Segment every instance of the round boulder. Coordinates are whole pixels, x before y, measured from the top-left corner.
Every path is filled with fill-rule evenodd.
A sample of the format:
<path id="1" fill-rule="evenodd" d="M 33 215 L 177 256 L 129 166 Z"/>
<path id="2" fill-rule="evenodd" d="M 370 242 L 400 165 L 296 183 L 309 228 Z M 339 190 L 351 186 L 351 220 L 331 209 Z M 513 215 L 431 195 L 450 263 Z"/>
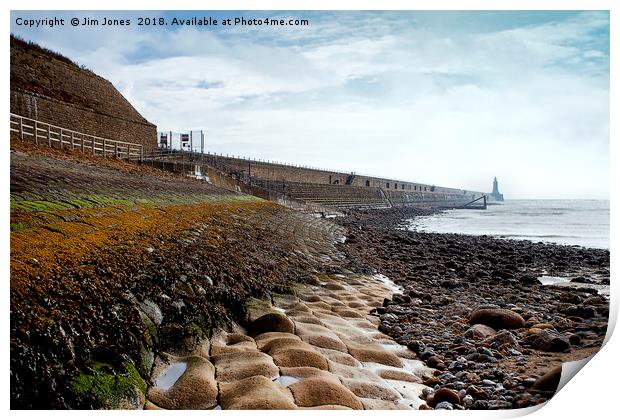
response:
<path id="1" fill-rule="evenodd" d="M 470 316 L 469 321 L 470 325 L 481 324 L 486 325 L 495 329 L 516 329 L 525 327 L 525 320 L 516 312 L 506 309 L 476 309 Z"/>
<path id="2" fill-rule="evenodd" d="M 439 404 L 443 402 L 447 402 L 451 404 L 460 404 L 460 397 L 458 393 L 454 390 L 447 388 L 439 388 L 432 396 L 428 402 L 431 407 L 435 407 Z"/>

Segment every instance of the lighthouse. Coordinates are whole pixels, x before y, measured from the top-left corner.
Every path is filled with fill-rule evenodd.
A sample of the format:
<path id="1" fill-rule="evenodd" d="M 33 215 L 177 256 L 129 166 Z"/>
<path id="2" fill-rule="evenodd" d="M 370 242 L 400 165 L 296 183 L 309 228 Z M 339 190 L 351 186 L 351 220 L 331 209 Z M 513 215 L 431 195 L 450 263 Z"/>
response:
<path id="1" fill-rule="evenodd" d="M 490 198 L 495 201 L 502 202 L 504 201 L 503 195 L 499 191 L 497 177 L 495 177 L 494 176 L 492 193 L 490 194 Z"/>

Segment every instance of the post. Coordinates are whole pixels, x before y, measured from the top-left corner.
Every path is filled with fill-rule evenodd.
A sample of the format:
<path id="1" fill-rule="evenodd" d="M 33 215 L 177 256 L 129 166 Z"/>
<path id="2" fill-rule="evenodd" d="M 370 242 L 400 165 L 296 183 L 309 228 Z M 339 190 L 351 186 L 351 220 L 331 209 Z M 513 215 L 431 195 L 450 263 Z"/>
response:
<path id="1" fill-rule="evenodd" d="M 169 131 L 170 136 L 169 139 L 169 149 L 172 150 L 172 131 Z"/>
<path id="2" fill-rule="evenodd" d="M 23 124 L 23 119 L 22 117 L 18 117 L 20 118 L 20 129 L 19 129 L 21 141 L 22 140 L 24 139 Z"/>
<path id="3" fill-rule="evenodd" d="M 200 131 L 201 139 L 201 154 L 204 155 L 204 135 L 202 130 Z"/>
<path id="4" fill-rule="evenodd" d="M 130 160 L 130 146 L 128 143 L 127 148 L 127 160 Z"/>
<path id="5" fill-rule="evenodd" d="M 47 126 L 47 131 L 48 143 L 49 147 L 52 147 L 51 140 L 51 128 L 49 124 Z"/>
<path id="6" fill-rule="evenodd" d="M 106 145 L 106 140 L 105 138 L 101 139 L 103 140 L 103 156 L 106 157 L 106 149 L 107 143 Z"/>
<path id="7" fill-rule="evenodd" d="M 95 155 L 95 138 L 94 136 L 90 136 L 92 137 L 92 144 L 91 142 L 92 150 L 92 155 Z"/>
<path id="8" fill-rule="evenodd" d="M 71 132 L 71 147 L 73 151 L 75 147 L 74 138 L 74 134 L 75 133 Z"/>
<path id="9" fill-rule="evenodd" d="M 62 150 L 63 146 L 63 131 L 61 127 L 60 132 L 60 147 Z"/>
<path id="10" fill-rule="evenodd" d="M 190 151 L 193 156 L 193 132 L 191 129 L 189 134 L 190 140 Z"/>
<path id="11" fill-rule="evenodd" d="M 38 146 L 38 124 L 36 120 L 34 122 L 34 130 L 35 142 Z"/>
<path id="12" fill-rule="evenodd" d="M 140 162 L 144 161 L 143 160 L 143 145 L 140 145 Z"/>

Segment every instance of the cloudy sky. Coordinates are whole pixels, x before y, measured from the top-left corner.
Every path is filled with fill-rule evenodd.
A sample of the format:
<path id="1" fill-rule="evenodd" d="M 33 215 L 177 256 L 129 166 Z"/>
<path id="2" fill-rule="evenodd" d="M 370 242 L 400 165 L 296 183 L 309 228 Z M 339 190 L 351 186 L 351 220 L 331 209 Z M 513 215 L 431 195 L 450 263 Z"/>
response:
<path id="1" fill-rule="evenodd" d="M 12 12 L 11 32 L 61 53 L 110 80 L 146 118 L 163 130 L 205 129 L 208 150 L 476 190 L 490 190 L 492 177 L 496 175 L 507 198 L 609 198 L 609 14 L 605 12 L 246 12 L 183 12 Z M 211 27 L 137 27 L 138 16 L 177 18 L 210 16 L 217 19 L 240 17 L 275 17 L 308 19 L 309 26 Z M 131 19 L 131 27 L 82 27 L 28 28 L 15 24 L 16 17 L 41 18 L 53 16 Z"/>

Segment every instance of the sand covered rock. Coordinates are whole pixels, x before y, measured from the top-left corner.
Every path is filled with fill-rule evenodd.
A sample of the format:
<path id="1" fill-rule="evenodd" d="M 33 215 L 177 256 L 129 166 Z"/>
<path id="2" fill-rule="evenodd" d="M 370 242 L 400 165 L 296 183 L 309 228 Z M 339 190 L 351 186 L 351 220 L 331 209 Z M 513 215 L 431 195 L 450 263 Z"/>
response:
<path id="1" fill-rule="evenodd" d="M 525 320 L 516 312 L 506 309 L 494 309 L 488 308 L 486 309 L 479 309 L 474 311 L 469 318 L 469 322 L 471 325 L 480 324 L 486 325 L 495 329 L 516 329 L 525 327 Z"/>
<path id="2" fill-rule="evenodd" d="M 215 371 L 214 366 L 207 360 L 198 356 L 192 356 L 180 359 L 176 362 L 186 363 L 186 369 L 176 381 L 168 388 L 164 386 L 158 387 L 156 382 L 156 386 L 151 388 L 148 393 L 148 399 L 154 404 L 159 407 L 167 409 L 207 409 L 215 407 L 217 403 L 218 388 L 214 377 Z"/>
<path id="3" fill-rule="evenodd" d="M 237 381 L 254 376 L 263 376 L 269 379 L 277 377 L 279 373 L 278 367 L 274 364 L 273 360 L 268 354 L 257 352 L 238 352 L 234 353 L 228 353 L 215 356 L 212 359 L 216 369 L 218 382 L 230 382 Z"/>
<path id="4" fill-rule="evenodd" d="M 227 353 L 246 352 L 250 351 L 257 352 L 257 347 L 255 341 L 251 337 L 237 333 L 230 333 L 222 335 L 213 339 L 211 345 L 211 356 L 215 356 Z"/>
<path id="5" fill-rule="evenodd" d="M 294 323 L 284 314 L 276 312 L 268 313 L 258 318 L 251 323 L 248 328 L 252 336 L 257 336 L 266 332 L 276 332 L 295 333 L 295 328 Z"/>
<path id="6" fill-rule="evenodd" d="M 164 410 L 164 409 L 147 400 L 144 406 L 144 410 Z"/>
<path id="7" fill-rule="evenodd" d="M 382 381 L 381 382 L 364 380 L 362 379 L 354 379 L 344 378 L 340 380 L 344 386 L 350 390 L 357 396 L 361 398 L 366 398 L 383 400 L 396 401 L 403 397 L 390 386 Z"/>
<path id="8" fill-rule="evenodd" d="M 376 374 L 383 379 L 388 379 L 393 380 L 410 382 L 417 383 L 422 383 L 422 379 L 412 373 L 402 370 L 386 369 L 382 369 L 378 371 L 377 370 Z"/>
<path id="9" fill-rule="evenodd" d="M 355 367 L 361 367 L 361 363 L 347 353 L 335 350 L 316 347 L 314 348 L 329 360 L 329 361 L 344 365 Z"/>
<path id="10" fill-rule="evenodd" d="M 282 376 L 288 376 L 301 379 L 305 378 L 314 377 L 323 377 L 337 381 L 339 381 L 338 377 L 334 375 L 328 371 L 320 369 L 313 367 L 283 367 L 279 369 Z"/>
<path id="11" fill-rule="evenodd" d="M 356 367 L 344 365 L 338 363 L 330 362 L 329 365 L 329 371 L 336 375 L 342 379 L 361 379 L 380 383 L 384 382 L 379 376 L 370 370 L 359 367 Z"/>
<path id="12" fill-rule="evenodd" d="M 261 347 L 261 351 L 267 353 L 272 356 L 283 350 L 296 349 L 302 349 L 312 351 L 314 351 L 313 347 L 307 343 L 298 339 L 287 337 L 281 338 L 276 338 L 269 341 Z"/>
<path id="13" fill-rule="evenodd" d="M 357 396 L 337 381 L 321 377 L 310 377 L 293 384 L 289 387 L 294 397 L 295 403 L 301 407 L 313 407 L 329 405 L 340 405 L 355 409 L 363 409 L 363 405 Z"/>
<path id="14" fill-rule="evenodd" d="M 305 314 L 306 313 L 302 314 L 296 315 L 291 315 L 290 318 L 296 323 L 314 324 L 324 326 L 324 325 L 319 318 L 313 315 Z"/>
<path id="15" fill-rule="evenodd" d="M 365 410 L 397 410 L 409 409 L 411 408 L 397 401 L 381 400 L 377 399 L 365 398 L 360 398 L 360 402 L 361 401 Z"/>
<path id="16" fill-rule="evenodd" d="M 297 408 L 292 395 L 288 389 L 263 376 L 253 376 L 242 380 L 231 383 L 224 383 L 220 385 L 220 404 L 223 409 L 251 409 L 255 410 L 262 409 L 268 409 L 291 410 Z"/>
<path id="17" fill-rule="evenodd" d="M 335 350 L 346 353 L 348 351 L 347 346 L 343 343 L 341 339 L 335 336 L 321 334 L 315 335 L 306 335 L 302 336 L 302 340 L 317 347 Z"/>
<path id="18" fill-rule="evenodd" d="M 373 362 L 395 367 L 403 367 L 402 361 L 394 354 L 385 350 L 380 346 L 375 344 L 375 345 L 370 344 L 366 345 L 357 343 L 348 340 L 345 344 L 346 344 L 350 354 L 359 361 L 364 362 Z"/>
<path id="19" fill-rule="evenodd" d="M 328 362 L 326 358 L 313 349 L 309 350 L 298 348 L 291 348 L 278 351 L 273 356 L 273 362 L 279 367 L 313 367 L 324 370 L 328 370 Z"/>
<path id="20" fill-rule="evenodd" d="M 302 340 L 299 336 L 291 333 L 273 332 L 267 332 L 269 333 L 264 333 L 255 337 L 255 341 L 259 349 L 261 349 L 269 342 L 276 339 L 283 338 L 289 338 L 297 340 Z"/>
<path id="21" fill-rule="evenodd" d="M 329 405 L 325 405 L 310 407 L 300 407 L 300 409 L 305 410 L 352 410 L 352 408 L 345 406 L 333 404 Z"/>

